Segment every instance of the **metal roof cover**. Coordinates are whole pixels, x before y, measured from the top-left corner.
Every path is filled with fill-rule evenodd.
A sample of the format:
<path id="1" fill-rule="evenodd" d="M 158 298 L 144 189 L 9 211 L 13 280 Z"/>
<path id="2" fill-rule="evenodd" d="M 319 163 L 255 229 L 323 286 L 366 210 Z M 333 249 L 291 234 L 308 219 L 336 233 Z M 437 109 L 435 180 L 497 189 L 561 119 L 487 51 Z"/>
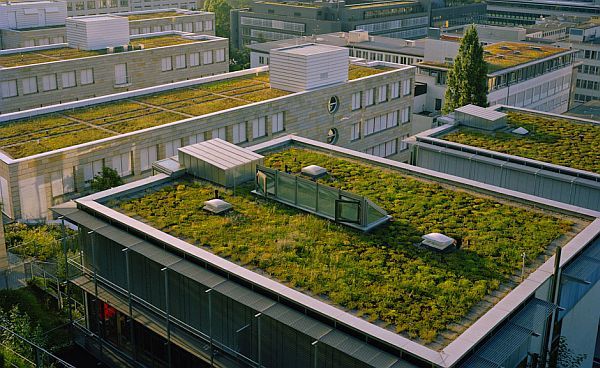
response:
<path id="1" fill-rule="evenodd" d="M 162 249 L 158 246 L 144 241 L 130 247 L 130 249 L 139 254 L 163 266 L 169 266 L 181 260 L 181 258 Z"/>
<path id="2" fill-rule="evenodd" d="M 186 260 L 184 260 L 171 266 L 170 269 L 182 275 L 191 279 L 208 288 L 213 288 L 221 283 L 226 282 L 225 278 L 207 270 L 202 267 L 191 262 Z"/>
<path id="3" fill-rule="evenodd" d="M 217 138 L 195 144 L 179 148 L 179 162 L 186 167 L 187 172 L 197 177 L 228 187 L 250 180 L 254 177 L 256 164 L 262 163 L 264 156 L 255 153 L 251 151 Z"/>
<path id="4" fill-rule="evenodd" d="M 490 121 L 494 121 L 505 118 L 506 114 L 495 110 L 490 108 L 484 108 L 473 104 L 469 104 L 459 108 L 455 109 L 457 112 L 486 119 Z"/>

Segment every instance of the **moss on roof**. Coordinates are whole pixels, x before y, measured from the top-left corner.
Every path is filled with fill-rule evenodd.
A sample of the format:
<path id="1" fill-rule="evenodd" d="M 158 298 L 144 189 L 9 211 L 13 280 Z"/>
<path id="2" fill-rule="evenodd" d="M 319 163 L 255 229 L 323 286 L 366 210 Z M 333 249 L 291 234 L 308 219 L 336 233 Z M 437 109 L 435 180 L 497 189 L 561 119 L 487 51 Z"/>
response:
<path id="1" fill-rule="evenodd" d="M 484 47 L 484 58 L 488 65 L 488 74 L 493 72 L 551 56 L 568 50 L 552 46 L 538 45 L 534 45 L 522 43 L 506 42 L 500 42 L 490 45 Z"/>
<path id="2" fill-rule="evenodd" d="M 521 272 L 521 253 L 526 252 L 528 269 L 539 266 L 557 238 L 561 243 L 571 236 L 572 220 L 521 206 L 517 206 L 422 180 L 391 170 L 348 159 L 344 159 L 302 149 L 292 149 L 265 156 L 265 165 L 280 169 L 287 168 L 297 174 L 303 166 L 314 164 L 327 168 L 329 176 L 319 179 L 321 183 L 366 196 L 386 210 L 393 217 L 390 223 L 369 233 L 360 232 L 270 200 L 255 197 L 249 193 L 255 186 L 248 184 L 237 188 L 234 196 L 231 190 L 218 189 L 225 200 L 233 204 L 233 211 L 221 217 L 198 210 L 204 201 L 213 198 L 215 186 L 204 182 L 180 182 L 174 185 L 140 193 L 140 197 L 113 204 L 121 211 L 191 243 L 206 248 L 216 254 L 274 278 L 283 283 L 341 307 L 352 313 L 425 343 L 435 341 L 443 345 L 460 332 L 482 309 L 475 313 L 473 308 L 485 298 L 489 303 L 491 292 L 505 292 L 516 285 L 510 279 Z M 444 255 L 417 247 L 422 235 L 431 232 L 441 232 L 458 240 L 462 250 Z"/>
<path id="3" fill-rule="evenodd" d="M 163 11 L 161 12 L 157 12 L 138 14 L 133 14 L 127 15 L 128 20 L 131 21 L 145 20 L 148 19 L 163 18 L 179 16 L 188 15 L 184 13 L 180 13 L 176 11 Z"/>
<path id="4" fill-rule="evenodd" d="M 519 112 L 509 111 L 508 116 L 509 131 L 504 131 L 492 133 L 468 128 L 463 126 L 441 138 L 450 141 L 523 157 L 600 174 L 600 124 L 583 123 L 572 120 L 537 115 Z M 530 134 L 522 136 L 510 133 L 510 130 L 523 126 Z"/>

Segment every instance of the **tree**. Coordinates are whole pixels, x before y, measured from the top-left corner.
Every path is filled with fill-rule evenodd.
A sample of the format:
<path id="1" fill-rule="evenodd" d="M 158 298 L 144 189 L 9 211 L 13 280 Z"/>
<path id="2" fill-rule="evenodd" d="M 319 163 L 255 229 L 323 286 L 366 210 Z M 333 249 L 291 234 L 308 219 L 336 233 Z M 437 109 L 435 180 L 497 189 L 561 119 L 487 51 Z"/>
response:
<path id="1" fill-rule="evenodd" d="M 116 170 L 108 167 L 103 167 L 102 172 L 96 175 L 91 181 L 91 186 L 92 190 L 96 191 L 100 191 L 112 188 L 123 184 L 123 181 Z"/>
<path id="2" fill-rule="evenodd" d="M 227 38 L 229 38 L 230 34 L 230 12 L 232 8 L 226 0 L 206 0 L 204 4 L 204 10 L 215 13 L 215 30 L 216 36 Z"/>
<path id="3" fill-rule="evenodd" d="M 459 50 L 452 67 L 448 72 L 447 83 L 443 112 L 448 113 L 459 107 L 470 104 L 474 104 L 483 107 L 487 107 L 487 66 L 483 56 L 483 47 L 480 43 L 475 27 L 471 26 L 466 31 L 460 45 Z"/>
<path id="4" fill-rule="evenodd" d="M 230 66 L 229 71 L 236 71 L 250 68 L 250 51 L 247 47 L 243 46 L 242 48 L 238 49 L 231 49 L 229 54 L 230 60 Z"/>

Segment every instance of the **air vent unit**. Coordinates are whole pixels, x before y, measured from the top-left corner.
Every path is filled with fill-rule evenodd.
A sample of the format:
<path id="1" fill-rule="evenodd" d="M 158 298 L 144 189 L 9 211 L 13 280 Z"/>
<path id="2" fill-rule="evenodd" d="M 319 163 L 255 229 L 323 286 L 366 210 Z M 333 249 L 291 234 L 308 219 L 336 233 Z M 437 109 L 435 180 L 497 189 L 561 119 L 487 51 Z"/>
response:
<path id="1" fill-rule="evenodd" d="M 526 135 L 530 132 L 528 130 L 522 127 L 520 127 L 513 130 L 512 129 L 512 133 L 520 135 Z"/>
<path id="2" fill-rule="evenodd" d="M 216 214 L 220 214 L 228 211 L 232 209 L 233 207 L 231 204 L 223 200 L 219 199 L 211 199 L 213 200 L 206 201 L 205 200 L 203 209 L 209 212 Z"/>
<path id="3" fill-rule="evenodd" d="M 327 174 L 327 170 L 325 168 L 315 165 L 310 165 L 301 169 L 301 173 L 304 175 L 311 177 L 312 179 L 316 179 L 321 177 Z"/>
<path id="4" fill-rule="evenodd" d="M 430 248 L 434 250 L 443 252 L 450 250 L 456 246 L 456 240 L 443 234 L 439 233 L 428 233 L 430 234 L 423 235 L 421 245 Z"/>
<path id="5" fill-rule="evenodd" d="M 507 115 L 492 108 L 491 107 L 485 108 L 470 104 L 456 109 L 454 114 L 457 121 L 462 125 L 485 130 L 491 131 L 506 127 L 507 123 Z"/>

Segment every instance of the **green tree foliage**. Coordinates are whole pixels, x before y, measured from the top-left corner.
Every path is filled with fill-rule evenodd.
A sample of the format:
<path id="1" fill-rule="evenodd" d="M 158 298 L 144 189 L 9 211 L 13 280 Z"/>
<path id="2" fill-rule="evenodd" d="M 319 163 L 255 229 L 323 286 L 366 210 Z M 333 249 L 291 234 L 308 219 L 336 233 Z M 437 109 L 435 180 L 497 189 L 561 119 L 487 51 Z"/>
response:
<path id="1" fill-rule="evenodd" d="M 250 52 L 248 48 L 244 47 L 239 49 L 235 49 L 231 48 L 229 56 L 230 58 L 230 71 L 236 71 L 250 68 Z"/>
<path id="2" fill-rule="evenodd" d="M 102 172 L 96 175 L 91 181 L 91 186 L 92 190 L 96 191 L 100 191 L 112 188 L 123 184 L 123 181 L 116 170 L 108 167 L 103 167 Z"/>
<path id="3" fill-rule="evenodd" d="M 204 10 L 215 13 L 215 32 L 217 36 L 222 37 L 229 38 L 230 32 L 230 13 L 232 6 L 225 0 L 206 0 L 204 4 Z"/>
<path id="4" fill-rule="evenodd" d="M 475 27 L 471 26 L 467 30 L 461 42 L 457 56 L 452 67 L 448 72 L 447 83 L 443 112 L 447 113 L 452 111 L 456 108 L 469 104 L 473 104 L 484 107 L 487 106 L 487 65 L 484 60 L 483 47 L 480 43 Z"/>

